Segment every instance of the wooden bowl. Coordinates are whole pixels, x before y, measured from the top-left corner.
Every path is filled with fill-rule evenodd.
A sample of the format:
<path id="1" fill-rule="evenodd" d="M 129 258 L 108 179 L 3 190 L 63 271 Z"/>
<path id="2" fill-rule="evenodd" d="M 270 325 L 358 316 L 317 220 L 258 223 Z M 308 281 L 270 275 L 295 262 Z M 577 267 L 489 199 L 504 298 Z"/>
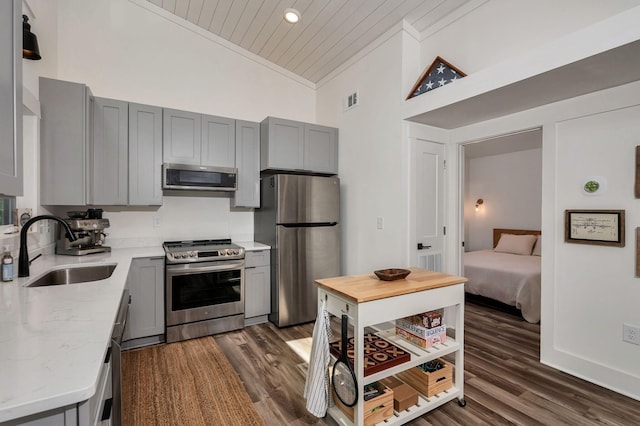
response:
<path id="1" fill-rule="evenodd" d="M 397 280 L 406 278 L 412 271 L 406 269 L 392 268 L 389 269 L 377 270 L 373 272 L 380 280 L 389 281 Z"/>

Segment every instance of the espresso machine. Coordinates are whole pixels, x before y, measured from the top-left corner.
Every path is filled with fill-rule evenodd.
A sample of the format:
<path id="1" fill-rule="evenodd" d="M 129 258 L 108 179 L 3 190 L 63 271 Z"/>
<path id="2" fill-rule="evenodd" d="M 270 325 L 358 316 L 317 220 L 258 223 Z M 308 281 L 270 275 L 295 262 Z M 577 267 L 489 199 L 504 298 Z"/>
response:
<path id="1" fill-rule="evenodd" d="M 64 231 L 60 225 L 58 228 L 58 237 L 56 247 L 56 254 L 81 256 L 84 255 L 111 251 L 112 248 L 104 245 L 106 234 L 104 230 L 110 226 L 109 220 L 105 218 L 94 218 L 78 217 L 81 215 L 73 214 L 77 217 L 68 217 L 65 221 L 78 239 L 72 242 L 67 238 Z"/>

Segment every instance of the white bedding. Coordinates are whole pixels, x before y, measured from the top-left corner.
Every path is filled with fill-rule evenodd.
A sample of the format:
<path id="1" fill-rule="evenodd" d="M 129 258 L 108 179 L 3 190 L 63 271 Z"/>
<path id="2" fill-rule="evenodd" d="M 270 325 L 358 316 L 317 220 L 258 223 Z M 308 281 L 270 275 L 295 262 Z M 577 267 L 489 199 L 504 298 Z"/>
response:
<path id="1" fill-rule="evenodd" d="M 541 284 L 541 257 L 497 252 L 490 250 L 477 251 L 464 253 L 464 276 L 468 278 L 465 288 L 466 292 L 490 298 L 520 309 L 525 320 L 532 323 L 540 322 Z"/>

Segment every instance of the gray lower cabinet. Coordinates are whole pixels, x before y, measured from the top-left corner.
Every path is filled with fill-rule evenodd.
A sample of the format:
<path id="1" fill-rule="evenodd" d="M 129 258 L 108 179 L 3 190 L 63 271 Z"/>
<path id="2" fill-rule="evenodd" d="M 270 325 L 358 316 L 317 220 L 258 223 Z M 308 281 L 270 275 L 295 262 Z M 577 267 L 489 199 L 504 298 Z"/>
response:
<path id="1" fill-rule="evenodd" d="M 0 194 L 15 196 L 23 194 L 22 181 L 22 49 L 21 16 L 22 2 L 17 0 L 0 1 L 0 54 L 2 58 L 0 62 Z"/>
<path id="2" fill-rule="evenodd" d="M 94 97 L 93 124 L 93 136 L 89 142 L 90 159 L 89 164 L 90 179 L 87 203 L 94 205 L 126 205 L 128 201 L 128 102 L 118 100 Z"/>
<path id="3" fill-rule="evenodd" d="M 128 205 L 162 205 L 162 108 L 154 106 L 133 103 L 129 103 L 128 154 L 129 159 L 128 186 Z"/>
<path id="4" fill-rule="evenodd" d="M 332 175 L 338 173 L 338 129 L 329 127 L 272 117 L 267 117 L 261 124 L 261 170 L 271 170 L 300 171 Z"/>
<path id="5" fill-rule="evenodd" d="M 211 166 L 235 167 L 235 120 L 231 119 L 166 108 L 163 109 L 163 162 L 170 163 Z"/>
<path id="6" fill-rule="evenodd" d="M 93 97 L 89 88 L 82 84 L 40 77 L 39 97 L 41 108 L 41 138 L 40 147 L 41 169 L 41 205 L 70 205 L 79 206 L 87 204 L 87 196 L 89 176 L 87 166 L 89 160 L 88 145 L 92 135 L 92 119 Z"/>
<path id="7" fill-rule="evenodd" d="M 124 338 L 125 342 L 124 347 L 128 348 L 157 343 L 164 340 L 165 327 L 164 300 L 164 257 L 157 258 L 139 258 L 133 259 L 127 280 L 127 286 L 130 290 L 131 300 L 129 311 L 129 317 L 125 329 Z"/>
<path id="8" fill-rule="evenodd" d="M 260 207 L 260 123 L 236 120 L 236 153 L 235 157 L 238 170 L 237 190 L 233 193 L 232 203 L 233 207 L 244 207 L 255 208 Z"/>
<path id="9" fill-rule="evenodd" d="M 271 295 L 270 250 L 261 250 L 257 251 L 249 251 L 245 252 L 245 325 L 250 325 L 260 323 L 267 322 L 271 307 Z"/>

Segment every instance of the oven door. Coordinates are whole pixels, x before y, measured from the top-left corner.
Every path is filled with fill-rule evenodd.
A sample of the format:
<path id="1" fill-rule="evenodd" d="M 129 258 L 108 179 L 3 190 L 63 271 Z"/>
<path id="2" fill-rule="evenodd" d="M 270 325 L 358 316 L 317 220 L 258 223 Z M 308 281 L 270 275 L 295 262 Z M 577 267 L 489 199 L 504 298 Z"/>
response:
<path id="1" fill-rule="evenodd" d="M 171 326 L 244 313 L 244 261 L 223 261 L 182 264 L 166 265 L 166 325 Z"/>

